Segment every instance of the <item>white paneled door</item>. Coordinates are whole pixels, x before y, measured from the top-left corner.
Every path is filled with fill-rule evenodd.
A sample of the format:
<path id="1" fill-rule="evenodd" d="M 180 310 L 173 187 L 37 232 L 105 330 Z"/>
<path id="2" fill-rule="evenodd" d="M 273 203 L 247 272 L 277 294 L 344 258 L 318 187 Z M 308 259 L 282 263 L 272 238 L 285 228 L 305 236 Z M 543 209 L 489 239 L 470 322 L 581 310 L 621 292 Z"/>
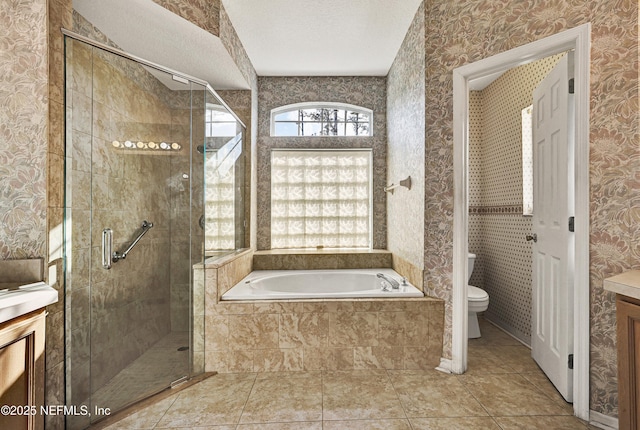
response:
<path id="1" fill-rule="evenodd" d="M 574 135 L 574 110 L 570 84 L 573 69 L 572 52 L 562 58 L 554 69 L 534 91 L 533 114 L 533 144 L 534 190 L 533 230 L 527 239 L 533 241 L 532 302 L 532 356 L 567 401 L 573 402 L 573 373 L 572 369 L 573 339 L 574 237 L 570 223 L 574 213 Z"/>

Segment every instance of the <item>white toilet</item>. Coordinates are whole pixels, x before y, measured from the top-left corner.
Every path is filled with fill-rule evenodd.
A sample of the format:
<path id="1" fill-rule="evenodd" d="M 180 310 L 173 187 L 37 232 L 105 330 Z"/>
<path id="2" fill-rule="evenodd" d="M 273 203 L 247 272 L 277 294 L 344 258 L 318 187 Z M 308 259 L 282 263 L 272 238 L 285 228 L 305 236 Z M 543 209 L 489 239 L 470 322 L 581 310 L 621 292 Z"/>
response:
<path id="1" fill-rule="evenodd" d="M 488 307 L 489 301 L 488 293 L 480 288 L 470 285 L 467 286 L 468 294 L 468 338 L 477 338 L 481 337 L 480 329 L 478 322 L 477 313 L 486 311 Z M 475 254 L 469 253 L 468 256 L 468 282 L 472 274 L 476 256 Z"/>

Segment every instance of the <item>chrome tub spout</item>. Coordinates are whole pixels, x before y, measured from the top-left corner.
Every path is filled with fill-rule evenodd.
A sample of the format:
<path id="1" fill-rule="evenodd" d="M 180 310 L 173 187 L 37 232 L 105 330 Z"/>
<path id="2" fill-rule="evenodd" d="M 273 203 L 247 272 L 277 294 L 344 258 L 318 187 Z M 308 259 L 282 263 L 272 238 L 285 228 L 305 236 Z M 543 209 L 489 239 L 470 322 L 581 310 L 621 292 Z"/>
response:
<path id="1" fill-rule="evenodd" d="M 399 282 L 392 278 L 382 273 L 377 273 L 377 275 L 376 276 L 389 284 L 393 290 L 398 290 L 400 286 Z M 383 289 L 385 289 L 384 286 Z"/>

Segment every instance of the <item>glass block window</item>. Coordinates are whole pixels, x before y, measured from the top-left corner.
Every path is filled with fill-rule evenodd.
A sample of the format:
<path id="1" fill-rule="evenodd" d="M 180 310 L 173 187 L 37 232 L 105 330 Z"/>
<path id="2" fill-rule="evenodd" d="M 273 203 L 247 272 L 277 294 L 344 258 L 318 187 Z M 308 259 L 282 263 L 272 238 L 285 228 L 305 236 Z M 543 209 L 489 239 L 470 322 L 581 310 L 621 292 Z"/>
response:
<path id="1" fill-rule="evenodd" d="M 372 111 L 362 107 L 340 103 L 302 103 L 300 104 L 288 105 L 272 110 L 271 115 L 271 136 L 370 136 L 372 132 Z"/>
<path id="2" fill-rule="evenodd" d="M 533 215 L 533 163 L 532 120 L 532 105 L 522 110 L 522 172 L 523 194 L 523 215 L 528 216 Z"/>
<path id="3" fill-rule="evenodd" d="M 237 211 L 238 199 L 236 187 L 237 170 L 236 166 L 242 154 L 243 137 L 241 133 L 231 139 L 224 138 L 210 139 L 212 146 L 205 151 L 205 251 L 229 250 L 236 249 L 236 235 L 238 226 Z M 217 141 L 227 141 L 219 148 L 215 148 Z"/>
<path id="4" fill-rule="evenodd" d="M 235 249 L 235 170 L 232 166 L 228 171 L 224 172 L 217 169 L 207 169 L 206 176 L 205 198 L 206 202 L 205 247 L 206 251 L 231 250 Z"/>
<path id="5" fill-rule="evenodd" d="M 372 150 L 273 150 L 271 154 L 271 245 L 272 249 L 283 248 L 372 248 Z"/>

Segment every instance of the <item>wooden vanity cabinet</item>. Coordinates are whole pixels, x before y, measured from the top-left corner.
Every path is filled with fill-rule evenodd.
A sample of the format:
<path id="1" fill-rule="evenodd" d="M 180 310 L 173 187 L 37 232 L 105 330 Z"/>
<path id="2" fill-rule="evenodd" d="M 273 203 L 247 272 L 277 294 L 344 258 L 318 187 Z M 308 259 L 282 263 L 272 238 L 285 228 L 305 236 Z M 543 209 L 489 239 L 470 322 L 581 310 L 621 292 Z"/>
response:
<path id="1" fill-rule="evenodd" d="M 44 382 L 45 320 L 46 312 L 43 308 L 0 324 L 0 407 L 6 405 L 13 409 L 0 414 L 0 429 L 13 429 L 17 430 L 30 429 L 40 430 L 44 428 L 44 417 L 41 412 L 40 408 L 44 403 Z"/>
<path id="2" fill-rule="evenodd" d="M 640 300 L 618 294 L 616 298 L 618 358 L 619 429 L 640 429 L 639 413 L 640 409 Z"/>

